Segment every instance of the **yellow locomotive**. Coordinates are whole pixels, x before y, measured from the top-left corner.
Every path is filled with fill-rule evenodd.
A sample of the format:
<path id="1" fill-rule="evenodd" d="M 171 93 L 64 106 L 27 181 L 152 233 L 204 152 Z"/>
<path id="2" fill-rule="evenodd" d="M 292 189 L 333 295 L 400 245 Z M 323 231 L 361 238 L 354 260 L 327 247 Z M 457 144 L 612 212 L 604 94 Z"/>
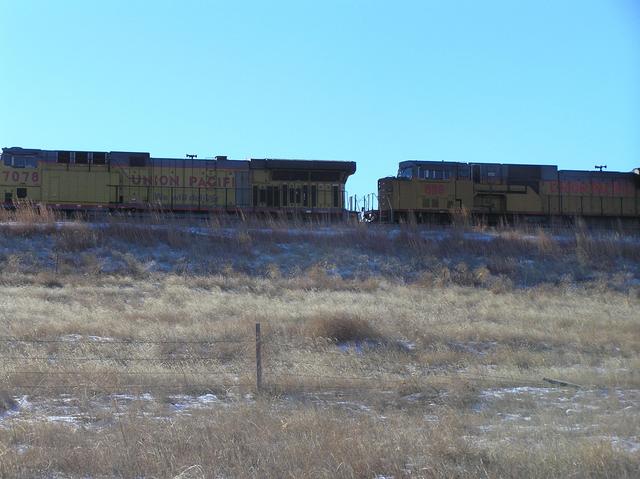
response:
<path id="1" fill-rule="evenodd" d="M 397 177 L 382 178 L 378 182 L 378 219 L 383 222 L 393 222 L 414 217 L 417 221 L 430 221 L 447 218 L 454 212 L 465 209 L 472 214 L 485 216 L 490 222 L 503 218 L 522 217 L 538 221 L 547 221 L 554 218 L 570 219 L 578 216 L 596 222 L 600 219 L 618 219 L 636 222 L 640 219 L 640 173 L 637 168 L 633 173 L 590 171 L 558 170 L 554 165 L 486 164 L 424 161 L 405 161 L 400 163 Z"/>
<path id="2" fill-rule="evenodd" d="M 13 147 L 3 148 L 0 164 L 0 188 L 5 204 L 9 206 L 18 201 L 33 201 L 53 208 L 69 210 L 73 209 L 142 210 L 151 208 L 175 211 L 238 211 L 262 213 L 273 213 L 277 212 L 336 215 L 345 212 L 345 184 L 348 177 L 355 172 L 356 167 L 354 162 L 265 159 L 231 160 L 223 156 L 202 160 L 194 159 L 153 158 L 146 152 L 103 152 L 27 149 Z"/>

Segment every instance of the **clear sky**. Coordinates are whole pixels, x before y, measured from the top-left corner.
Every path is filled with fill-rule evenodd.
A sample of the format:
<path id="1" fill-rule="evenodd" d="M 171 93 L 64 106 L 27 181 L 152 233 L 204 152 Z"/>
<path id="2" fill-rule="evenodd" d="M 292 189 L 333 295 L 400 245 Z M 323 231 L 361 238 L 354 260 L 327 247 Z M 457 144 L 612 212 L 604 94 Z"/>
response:
<path id="1" fill-rule="evenodd" d="M 398 161 L 413 159 L 476 162 L 556 164 L 565 169 L 593 169 L 594 164 L 607 164 L 610 170 L 628 171 L 640 165 L 640 2 L 636 0 L 494 0 L 408 1 L 342 0 L 250 1 L 140 0 L 70 1 L 0 0 L 0 145 L 56 149 L 149 151 L 152 155 L 181 157 L 190 152 L 206 158 L 220 153 L 235 159 L 254 157 L 353 160 L 359 171 L 347 184 L 349 194 L 375 191 L 377 178 L 396 174 Z"/>

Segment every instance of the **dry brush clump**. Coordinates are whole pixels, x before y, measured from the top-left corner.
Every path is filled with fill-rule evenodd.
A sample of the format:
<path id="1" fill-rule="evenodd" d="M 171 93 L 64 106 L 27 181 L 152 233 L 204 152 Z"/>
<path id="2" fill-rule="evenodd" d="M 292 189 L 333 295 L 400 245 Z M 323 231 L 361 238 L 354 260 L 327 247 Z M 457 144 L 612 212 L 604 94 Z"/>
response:
<path id="1" fill-rule="evenodd" d="M 381 338 L 380 332 L 375 329 L 371 322 L 363 318 L 353 315 L 334 315 L 315 317 L 305 322 L 304 329 L 304 337 L 317 338 L 324 338 L 340 342 L 349 341 L 375 340 Z"/>

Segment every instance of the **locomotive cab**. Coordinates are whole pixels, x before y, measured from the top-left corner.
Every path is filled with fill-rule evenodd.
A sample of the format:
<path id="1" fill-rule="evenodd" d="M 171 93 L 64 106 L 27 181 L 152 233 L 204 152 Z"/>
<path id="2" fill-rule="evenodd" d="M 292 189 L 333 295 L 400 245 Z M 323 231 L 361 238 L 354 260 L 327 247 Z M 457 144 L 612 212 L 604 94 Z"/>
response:
<path id="1" fill-rule="evenodd" d="M 0 192 L 2 195 L 2 201 L 5 206 L 12 206 L 15 202 L 31 200 L 37 201 L 41 199 L 41 183 L 40 162 L 44 157 L 42 150 L 32 149 L 25 149 L 17 147 L 3 148 L 0 158 Z"/>

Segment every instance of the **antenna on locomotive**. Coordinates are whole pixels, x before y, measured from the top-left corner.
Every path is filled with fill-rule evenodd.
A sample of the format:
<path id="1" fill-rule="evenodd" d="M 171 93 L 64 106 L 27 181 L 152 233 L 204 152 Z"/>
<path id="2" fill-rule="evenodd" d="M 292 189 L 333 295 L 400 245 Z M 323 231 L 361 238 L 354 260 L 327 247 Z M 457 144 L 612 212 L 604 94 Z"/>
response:
<path id="1" fill-rule="evenodd" d="M 602 170 L 607 168 L 607 165 L 594 165 L 594 167 L 600 171 L 601 173 L 602 171 Z"/>
<path id="2" fill-rule="evenodd" d="M 192 159 L 197 158 L 198 155 L 196 154 L 186 154 L 186 156 L 187 158 Z"/>

